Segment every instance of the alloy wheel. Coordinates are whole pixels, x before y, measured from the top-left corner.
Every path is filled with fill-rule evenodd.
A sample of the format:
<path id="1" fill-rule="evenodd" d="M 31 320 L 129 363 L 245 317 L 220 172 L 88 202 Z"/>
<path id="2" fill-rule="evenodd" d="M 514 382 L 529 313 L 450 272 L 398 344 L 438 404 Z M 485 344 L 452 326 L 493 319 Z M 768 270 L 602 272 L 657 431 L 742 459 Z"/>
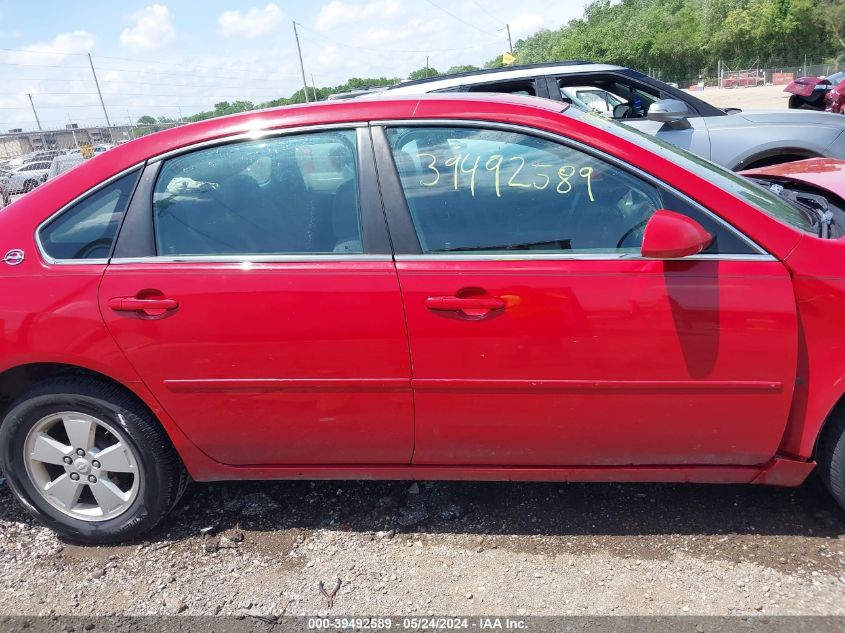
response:
<path id="1" fill-rule="evenodd" d="M 39 420 L 30 430 L 24 443 L 24 460 L 29 478 L 41 497 L 54 508 L 71 517 L 85 521 L 104 521 L 118 516 L 130 508 L 138 494 L 141 476 L 137 457 L 123 435 L 109 423 L 88 414 L 67 411 L 52 414 Z"/>

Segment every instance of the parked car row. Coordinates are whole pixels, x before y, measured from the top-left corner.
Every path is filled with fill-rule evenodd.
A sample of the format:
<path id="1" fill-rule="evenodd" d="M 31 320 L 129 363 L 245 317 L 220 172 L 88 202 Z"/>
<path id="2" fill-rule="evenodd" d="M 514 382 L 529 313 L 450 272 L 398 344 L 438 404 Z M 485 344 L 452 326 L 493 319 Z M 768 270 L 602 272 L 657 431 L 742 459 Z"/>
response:
<path id="1" fill-rule="evenodd" d="M 841 116 L 791 111 L 768 120 L 727 114 L 624 68 L 576 65 L 499 71 L 388 90 L 380 96 L 272 109 L 182 126 L 127 143 L 36 189 L 0 213 L 0 417 L 0 465 L 10 488 L 30 513 L 71 540 L 95 544 L 130 539 L 154 527 L 177 503 L 188 481 L 254 478 L 338 478 L 674 481 L 798 485 L 816 467 L 836 499 L 845 506 L 844 332 L 835 323 L 845 308 L 845 161 L 828 158 L 761 166 L 808 122 L 826 130 L 813 142 L 841 155 Z M 742 176 L 705 159 L 716 156 L 733 168 L 757 164 Z M 500 89 L 544 96 L 472 94 Z M 605 107 L 578 108 L 597 96 Z M 431 88 L 458 94 L 417 94 Z"/>
<path id="2" fill-rule="evenodd" d="M 57 149 L 34 152 L 22 157 L 0 161 L 0 207 L 10 204 L 12 195 L 24 194 L 31 191 L 48 180 L 82 163 L 86 158 L 80 149 L 66 150 Z M 91 156 L 102 153 L 114 146 L 109 144 L 103 144 L 91 147 Z"/>
<path id="3" fill-rule="evenodd" d="M 789 107 L 799 109 L 824 110 L 832 113 L 845 114 L 845 69 L 826 77 L 801 77 L 790 83 L 784 90 L 792 95 L 789 99 Z"/>
<path id="4" fill-rule="evenodd" d="M 746 110 L 717 108 L 688 93 L 637 71 L 619 66 L 581 62 L 561 62 L 465 73 L 404 83 L 362 98 L 446 92 L 468 93 L 495 92 L 538 96 L 573 105 L 583 110 L 596 112 L 734 170 L 746 169 L 812 157 L 845 158 L 845 118 L 821 112 L 790 110 Z"/>

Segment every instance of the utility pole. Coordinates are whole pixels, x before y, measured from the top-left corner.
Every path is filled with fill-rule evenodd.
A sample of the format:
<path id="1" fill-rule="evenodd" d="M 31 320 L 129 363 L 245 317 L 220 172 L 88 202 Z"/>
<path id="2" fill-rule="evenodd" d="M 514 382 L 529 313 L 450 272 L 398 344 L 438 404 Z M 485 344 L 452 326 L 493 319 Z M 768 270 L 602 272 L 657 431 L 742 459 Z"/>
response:
<path id="1" fill-rule="evenodd" d="M 425 77 L 428 78 L 429 76 L 429 58 L 427 55 L 426 60 L 426 68 Z"/>
<path id="2" fill-rule="evenodd" d="M 298 36 L 297 25 L 295 21 L 293 21 L 293 27 L 298 54 L 303 84 L 304 96 L 306 103 L 309 103 L 308 89 L 302 56 L 300 44 Z"/>
<path id="3" fill-rule="evenodd" d="M 27 93 L 28 98 L 29 98 L 32 110 L 37 123 L 37 126 L 39 131 L 43 131 L 40 121 L 35 108 L 32 96 L 30 93 Z"/>
<path id="4" fill-rule="evenodd" d="M 509 26 L 509 24 L 506 24 L 506 28 L 509 45 L 509 51 L 513 56 L 513 48 Z"/>
<path id="5" fill-rule="evenodd" d="M 42 127 L 34 105 L 33 99 L 31 94 L 27 93 L 28 98 L 29 98 L 33 113 L 36 120 L 38 129 L 41 134 L 42 149 L 46 149 L 46 140 L 44 136 Z"/>
<path id="6" fill-rule="evenodd" d="M 108 127 L 110 128 L 111 126 L 103 99 L 95 69 L 93 63 L 92 58 L 90 53 L 88 53 L 88 57 L 90 66 L 92 71 L 93 77 L 99 98 Z"/>

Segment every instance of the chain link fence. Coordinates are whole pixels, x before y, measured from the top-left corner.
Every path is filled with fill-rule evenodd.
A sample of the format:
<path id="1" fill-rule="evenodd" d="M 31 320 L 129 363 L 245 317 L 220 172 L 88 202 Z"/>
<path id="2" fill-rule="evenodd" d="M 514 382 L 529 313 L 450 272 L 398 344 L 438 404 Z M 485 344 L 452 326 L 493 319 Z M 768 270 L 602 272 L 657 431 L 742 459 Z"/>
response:
<path id="1" fill-rule="evenodd" d="M 769 61 L 765 63 L 755 62 L 740 64 L 730 64 L 720 60 L 711 68 L 703 69 L 700 75 L 696 77 L 677 78 L 673 79 L 665 76 L 660 69 L 651 68 L 647 71 L 649 75 L 667 82 L 672 82 L 681 87 L 693 90 L 708 88 L 744 88 L 768 85 L 787 85 L 795 79 L 807 76 L 826 77 L 845 69 L 845 63 L 826 63 L 782 64 Z"/>
<path id="2" fill-rule="evenodd" d="M 721 72 L 716 85 L 722 88 L 729 88 L 750 87 L 762 85 L 787 85 L 795 79 L 806 76 L 825 77 L 833 74 L 842 69 L 840 65 L 827 63 L 800 66 L 777 66 L 763 69 L 759 65 L 743 69 L 732 69 L 725 65 L 721 64 Z"/>
<path id="3" fill-rule="evenodd" d="M 170 122 L 138 125 L 96 126 L 87 127 L 71 123 L 60 129 L 42 130 L 11 129 L 6 134 L 0 134 L 0 208 L 31 191 L 47 181 L 81 164 L 86 160 L 136 138 L 182 124 Z"/>

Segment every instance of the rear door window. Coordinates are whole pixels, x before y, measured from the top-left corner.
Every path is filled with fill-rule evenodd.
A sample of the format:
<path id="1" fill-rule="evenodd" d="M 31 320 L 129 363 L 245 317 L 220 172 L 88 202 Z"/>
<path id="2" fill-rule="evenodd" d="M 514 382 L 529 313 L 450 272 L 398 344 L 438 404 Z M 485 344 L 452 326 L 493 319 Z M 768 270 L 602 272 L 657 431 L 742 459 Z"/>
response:
<path id="1" fill-rule="evenodd" d="M 300 134 L 262 140 L 236 143 L 195 151 L 169 160 L 163 165 L 154 189 L 153 204 L 154 226 L 157 254 L 161 256 L 280 254 L 336 254 L 363 253 L 357 185 L 357 148 L 353 129 L 338 131 Z"/>
<path id="2" fill-rule="evenodd" d="M 502 93 L 532 96 L 538 96 L 537 82 L 533 79 L 524 80 L 491 82 L 480 84 L 470 86 L 466 91 L 470 92 Z"/>

